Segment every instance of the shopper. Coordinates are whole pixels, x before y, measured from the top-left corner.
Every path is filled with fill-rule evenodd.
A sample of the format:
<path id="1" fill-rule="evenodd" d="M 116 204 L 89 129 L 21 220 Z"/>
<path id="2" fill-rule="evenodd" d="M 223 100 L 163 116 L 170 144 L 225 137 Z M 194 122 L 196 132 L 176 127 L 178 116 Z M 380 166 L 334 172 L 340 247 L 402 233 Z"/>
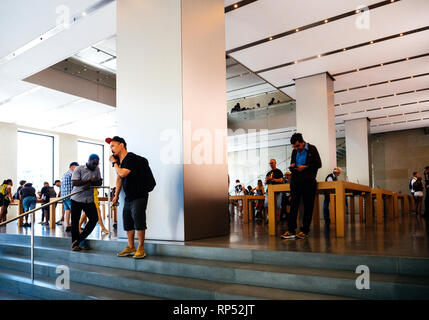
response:
<path id="1" fill-rule="evenodd" d="M 322 166 L 321 160 L 318 151 L 316 147 L 304 141 L 302 134 L 296 133 L 292 136 L 290 141 L 294 149 L 292 153 L 291 160 L 290 169 L 292 173 L 290 186 L 291 190 L 291 211 L 288 218 L 288 231 L 281 236 L 284 239 L 308 238 L 312 217 L 316 190 L 317 186 L 316 177 L 318 169 Z M 298 209 L 300 204 L 301 198 L 303 198 L 304 210 L 303 221 L 303 225 L 300 232 L 296 235 Z"/>
<path id="2" fill-rule="evenodd" d="M 71 196 L 71 222 L 72 244 L 72 251 L 80 251 L 81 248 L 86 249 L 90 249 L 86 240 L 88 235 L 92 232 L 98 220 L 97 210 L 94 201 L 94 195 L 93 186 L 102 186 L 102 180 L 99 166 L 99 156 L 95 154 L 91 154 L 86 164 L 77 167 L 73 172 L 72 178 L 73 192 L 84 190 L 86 190 Z M 79 233 L 79 222 L 82 211 L 84 211 L 89 220 L 82 233 Z"/>
<path id="3" fill-rule="evenodd" d="M 415 181 L 413 185 L 415 204 L 415 210 L 417 215 L 420 216 L 421 216 L 422 212 L 422 205 L 424 193 L 423 194 L 424 187 L 423 182 L 421 177 L 418 177 L 416 181 Z"/>
<path id="4" fill-rule="evenodd" d="M 282 184 L 283 182 L 283 174 L 281 170 L 277 168 L 277 163 L 275 159 L 270 159 L 269 166 L 270 164 L 271 169 L 266 175 L 265 183 L 266 185 L 275 184 Z M 280 219 L 281 201 L 282 203 L 283 192 L 279 192 L 276 194 L 276 198 L 275 221 L 279 221 Z M 267 208 L 268 206 L 268 194 L 267 192 L 265 201 L 266 203 Z"/>
<path id="5" fill-rule="evenodd" d="M 413 177 L 410 179 L 409 184 L 409 188 L 410 192 L 414 199 L 414 191 L 413 186 L 417 179 L 419 177 L 418 172 L 413 172 Z M 414 208 L 413 206 L 412 211 L 416 212 L 416 208 L 415 201 L 414 202 Z"/>
<path id="6" fill-rule="evenodd" d="M 327 226 L 331 225 L 330 224 L 330 213 L 329 209 L 330 203 L 330 194 L 325 194 L 324 197 L 323 211 L 325 224 Z M 331 181 L 337 181 L 338 177 L 341 173 L 341 168 L 336 167 L 338 168 L 334 168 L 333 172 L 328 175 L 325 179 L 326 182 Z"/>
<path id="7" fill-rule="evenodd" d="M 425 199 L 425 212 L 423 216 L 425 217 L 429 217 L 429 166 L 426 166 L 424 171 L 425 185 L 426 196 Z"/>
<path id="8" fill-rule="evenodd" d="M 72 182 L 72 175 L 75 169 L 75 168 L 79 166 L 78 162 L 71 162 L 69 166 L 69 170 L 63 175 L 61 183 L 61 187 L 60 192 L 62 197 L 69 195 L 72 191 L 73 187 Z M 56 224 L 61 226 L 64 221 L 66 226 L 65 231 L 70 233 L 71 229 L 70 219 L 71 211 L 71 198 L 70 197 L 63 199 L 64 212 L 60 220 Z"/>
<path id="9" fill-rule="evenodd" d="M 8 212 L 8 208 L 9 204 L 13 201 L 12 192 L 13 181 L 11 179 L 3 180 L 3 184 L 0 185 L 0 222 L 2 222 L 6 221 L 6 217 Z"/>
<path id="10" fill-rule="evenodd" d="M 116 254 L 121 257 L 132 256 L 136 259 L 140 259 L 146 257 L 146 252 L 144 248 L 145 232 L 147 228 L 146 219 L 146 210 L 149 194 L 154 188 L 156 183 L 151 170 L 147 159 L 128 151 L 126 142 L 122 137 L 115 136 L 105 140 L 110 146 L 112 154 L 109 159 L 115 169 L 117 174 L 116 187 L 116 193 L 113 199 L 114 204 L 118 202 L 118 198 L 122 187 L 125 194 L 125 201 L 123 209 L 123 225 L 124 229 L 127 233 L 128 245 L 123 251 Z M 139 247 L 135 250 L 134 239 L 136 231 L 137 232 Z"/>
<path id="11" fill-rule="evenodd" d="M 256 220 L 260 220 L 263 218 L 264 206 L 264 200 L 257 200 L 256 203 Z M 261 196 L 265 195 L 265 192 L 262 180 L 259 179 L 256 187 L 252 189 L 252 192 L 256 193 L 256 195 Z"/>
<path id="12" fill-rule="evenodd" d="M 33 188 L 32 183 L 26 183 L 20 191 L 20 200 L 22 201 L 23 209 L 24 212 L 27 212 L 35 208 L 36 204 L 36 191 L 34 187 Z M 28 223 L 28 221 L 29 215 L 25 215 L 25 222 L 22 227 L 30 227 L 32 223 Z"/>

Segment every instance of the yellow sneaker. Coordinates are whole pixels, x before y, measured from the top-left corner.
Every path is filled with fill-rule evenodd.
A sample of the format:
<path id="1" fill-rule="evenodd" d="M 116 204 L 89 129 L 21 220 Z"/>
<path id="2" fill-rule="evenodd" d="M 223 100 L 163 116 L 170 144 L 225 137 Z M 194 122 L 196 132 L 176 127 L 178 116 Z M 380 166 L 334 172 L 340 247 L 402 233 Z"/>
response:
<path id="1" fill-rule="evenodd" d="M 117 256 L 120 257 L 124 257 L 131 256 L 136 253 L 136 250 L 134 246 L 134 248 L 130 248 L 128 245 L 122 252 L 117 253 Z"/>
<path id="2" fill-rule="evenodd" d="M 136 252 L 133 256 L 133 258 L 137 259 L 141 259 L 145 257 L 146 257 L 146 253 L 143 247 L 138 247 L 138 248 Z"/>

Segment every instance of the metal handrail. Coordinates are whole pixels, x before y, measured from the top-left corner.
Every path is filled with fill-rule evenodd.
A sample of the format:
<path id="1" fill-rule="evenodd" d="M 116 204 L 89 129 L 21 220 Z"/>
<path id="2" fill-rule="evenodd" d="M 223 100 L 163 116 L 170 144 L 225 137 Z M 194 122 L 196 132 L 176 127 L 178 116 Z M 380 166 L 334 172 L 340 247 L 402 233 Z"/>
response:
<path id="1" fill-rule="evenodd" d="M 42 209 L 50 206 L 72 196 L 88 190 L 92 188 L 100 189 L 98 188 L 104 189 L 109 188 L 108 197 L 108 205 L 109 241 L 111 238 L 111 205 L 110 186 L 90 186 L 74 192 L 50 202 L 42 205 L 27 212 L 26 212 L 4 222 L 0 223 L 0 227 L 30 214 L 32 214 L 31 217 L 31 279 L 34 284 L 34 234 L 35 212 Z"/>

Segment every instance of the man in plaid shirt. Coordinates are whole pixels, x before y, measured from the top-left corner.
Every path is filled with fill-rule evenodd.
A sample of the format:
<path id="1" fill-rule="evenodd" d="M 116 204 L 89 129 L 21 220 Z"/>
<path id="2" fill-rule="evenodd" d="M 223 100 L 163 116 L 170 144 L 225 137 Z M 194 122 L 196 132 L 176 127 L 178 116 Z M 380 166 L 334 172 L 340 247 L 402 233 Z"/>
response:
<path id="1" fill-rule="evenodd" d="M 63 175 L 61 183 L 61 197 L 69 195 L 72 191 L 73 186 L 72 185 L 72 180 L 71 180 L 73 172 L 79 165 L 77 162 L 72 162 L 69 167 L 69 170 Z M 67 198 L 63 200 L 64 210 L 61 220 L 60 220 L 55 224 L 60 225 L 62 225 L 62 223 L 65 219 L 66 228 L 65 232 L 70 232 L 71 230 L 70 220 L 71 210 L 71 198 Z"/>

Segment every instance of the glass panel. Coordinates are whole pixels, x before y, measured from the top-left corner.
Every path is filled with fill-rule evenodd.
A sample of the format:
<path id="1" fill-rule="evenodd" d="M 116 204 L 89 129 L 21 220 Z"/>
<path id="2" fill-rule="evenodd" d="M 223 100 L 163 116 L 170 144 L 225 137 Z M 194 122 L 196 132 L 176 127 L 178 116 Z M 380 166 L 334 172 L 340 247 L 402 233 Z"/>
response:
<path id="1" fill-rule="evenodd" d="M 18 159 L 17 163 L 18 169 L 18 181 L 23 180 L 33 183 L 33 187 L 37 190 L 41 190 L 45 181 L 53 185 L 54 155 L 54 137 L 50 136 L 27 132 L 18 131 Z"/>

